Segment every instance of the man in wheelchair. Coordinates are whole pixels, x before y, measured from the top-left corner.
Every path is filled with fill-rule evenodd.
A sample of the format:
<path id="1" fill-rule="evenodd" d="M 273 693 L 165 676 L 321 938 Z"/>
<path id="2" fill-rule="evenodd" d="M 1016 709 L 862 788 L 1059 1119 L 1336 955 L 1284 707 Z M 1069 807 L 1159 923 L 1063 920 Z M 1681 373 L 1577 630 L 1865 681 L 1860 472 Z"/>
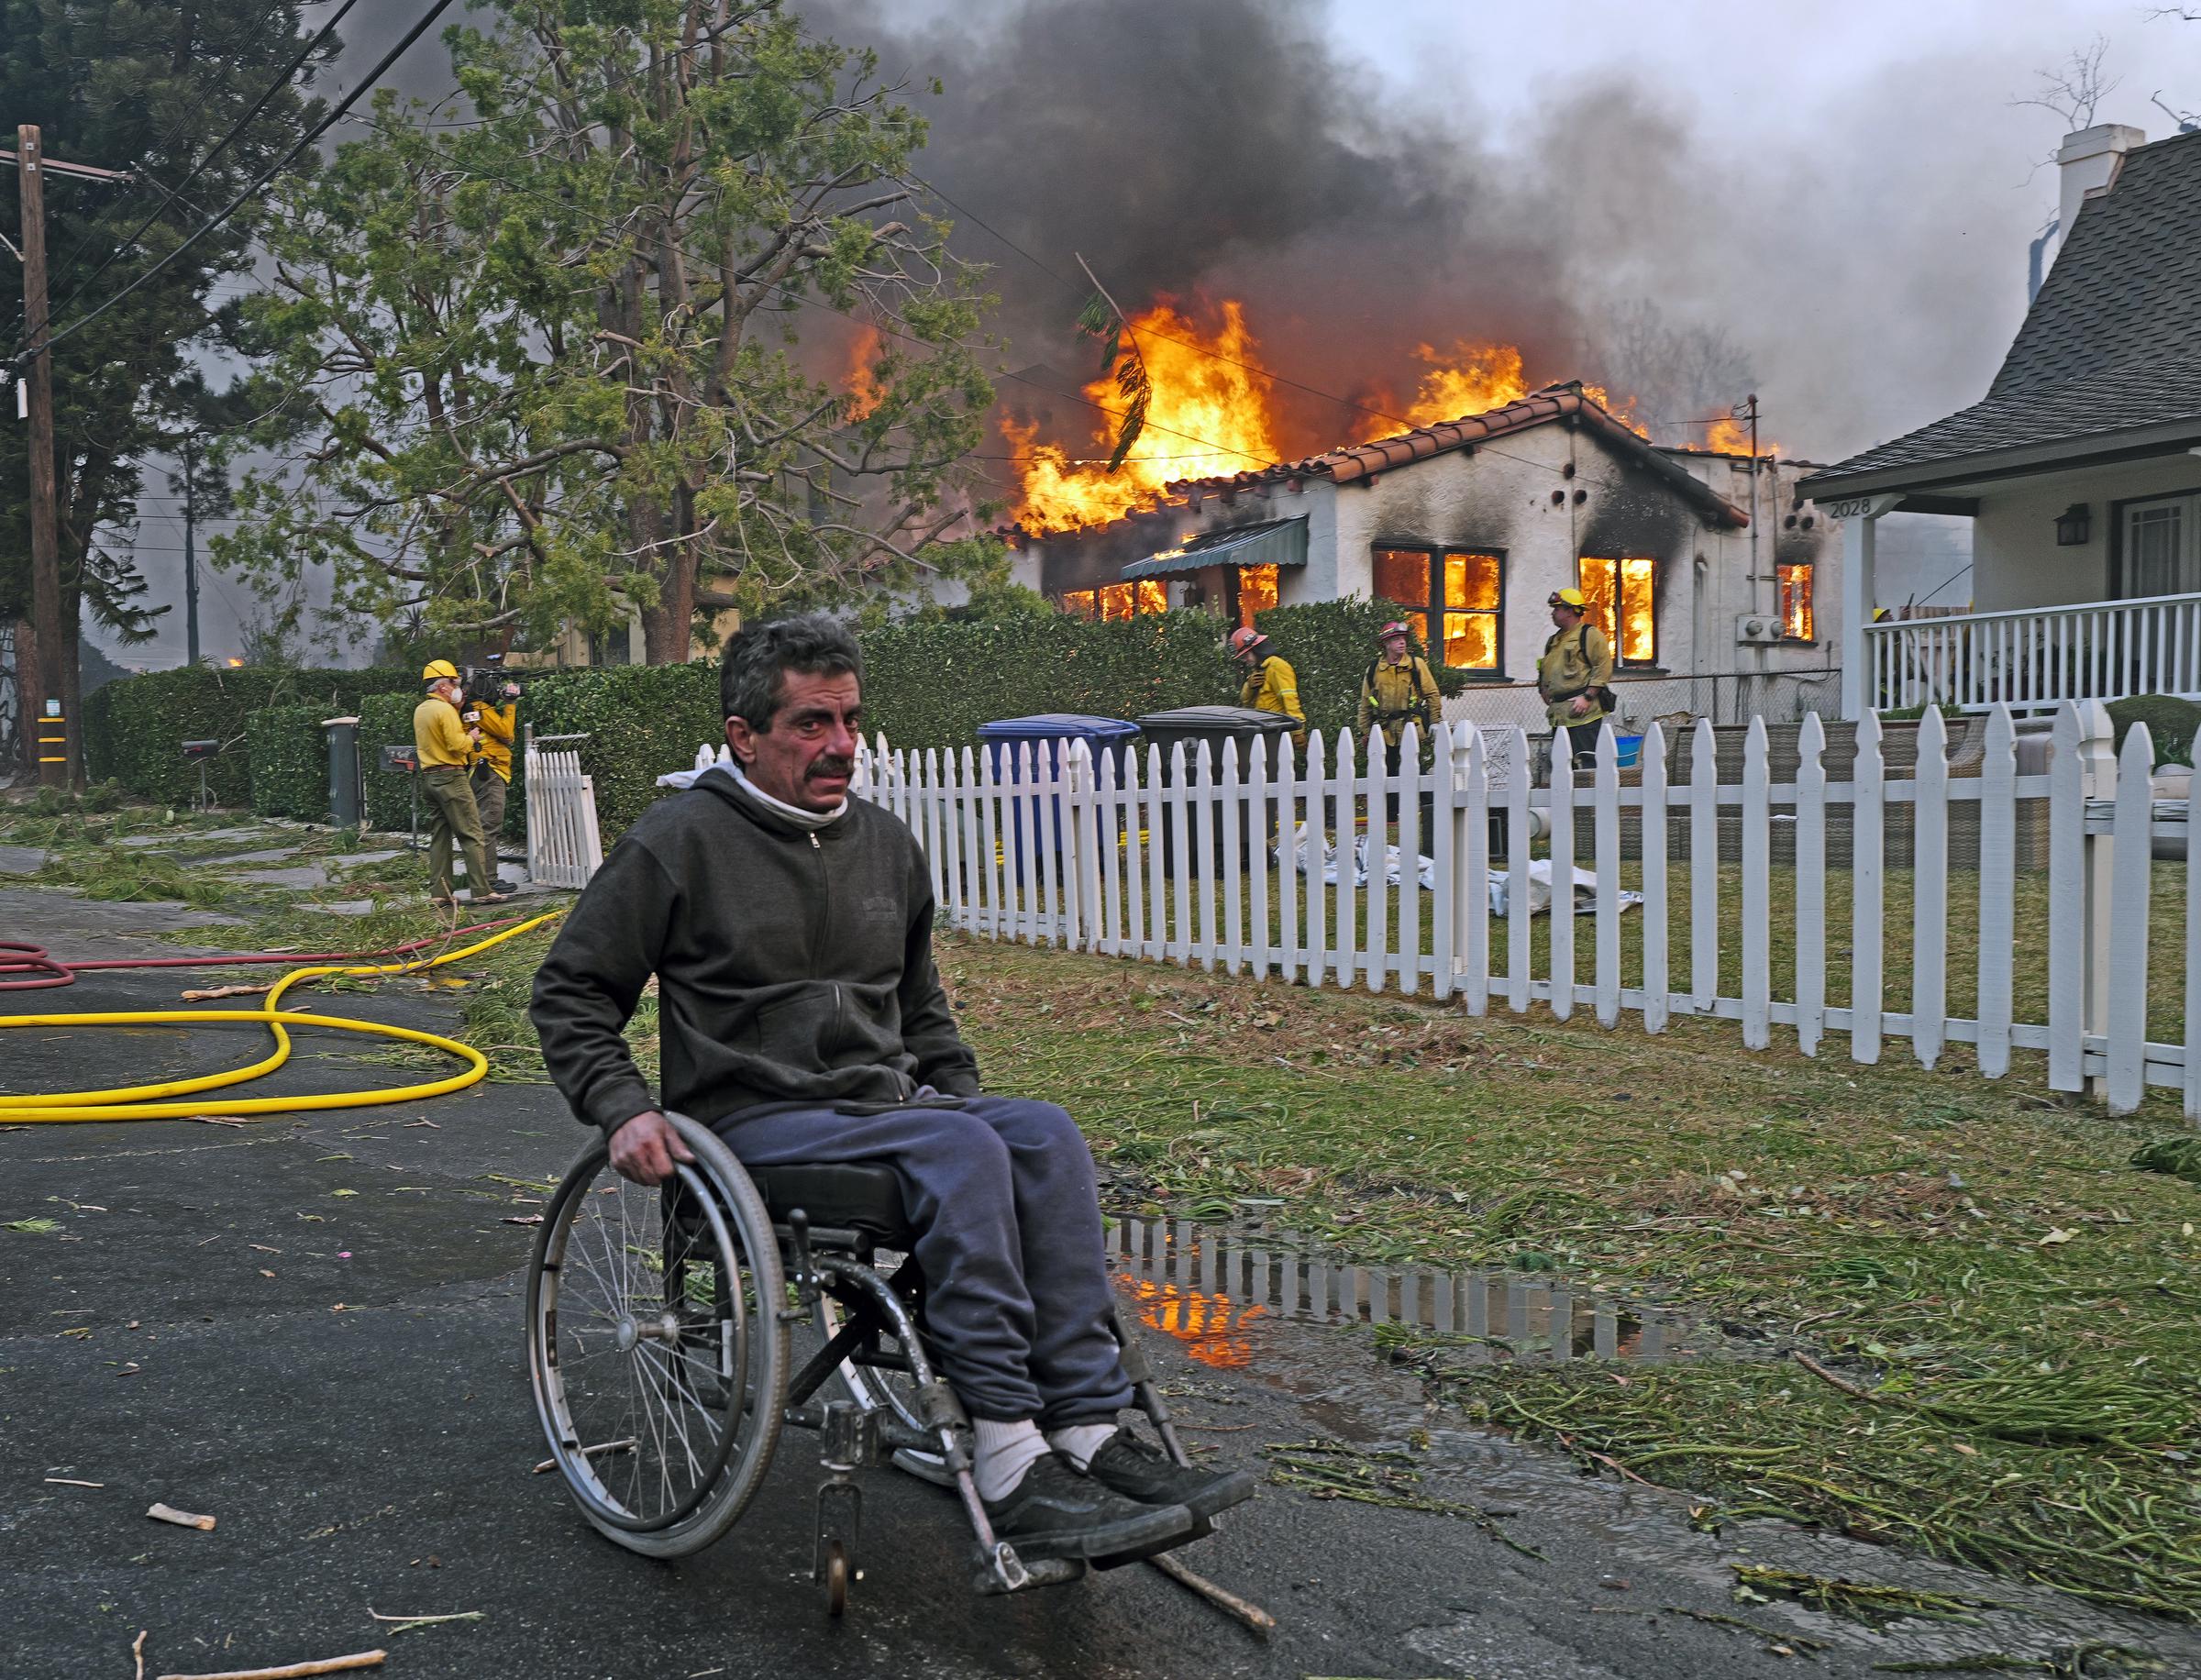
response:
<path id="1" fill-rule="evenodd" d="M 974 1425 L 976 1487 L 996 1534 L 1023 1556 L 1120 1563 L 1178 1544 L 1254 1489 L 1249 1473 L 1183 1466 L 1116 1422 L 1133 1398 L 1114 1335 L 1092 1156 L 1070 1116 L 1053 1104 L 984 1094 L 974 1054 L 960 1038 L 931 954 L 935 903 L 927 864 L 908 827 L 883 808 L 849 797 L 861 718 L 861 656 L 845 626 L 819 613 L 765 624 L 741 634 L 724 657 L 720 693 L 732 762 L 655 804 L 619 843 L 570 914 L 535 983 L 532 1011 L 550 1074 L 578 1118 L 604 1130 L 616 1171 L 640 1185 L 660 1185 L 691 1155 L 664 1115 L 667 1109 L 708 1123 L 748 1169 L 804 1163 L 887 1163 L 897 1172 L 924 1285 L 927 1343 Z M 622 1033 L 652 974 L 658 981 L 663 1103 L 643 1081 Z"/>

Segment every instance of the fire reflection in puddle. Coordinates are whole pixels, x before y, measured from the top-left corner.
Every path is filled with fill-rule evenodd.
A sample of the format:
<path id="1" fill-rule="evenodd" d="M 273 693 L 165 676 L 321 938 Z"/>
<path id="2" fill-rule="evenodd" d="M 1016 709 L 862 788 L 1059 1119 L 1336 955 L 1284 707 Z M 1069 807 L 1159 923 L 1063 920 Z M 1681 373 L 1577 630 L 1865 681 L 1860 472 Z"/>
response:
<path id="1" fill-rule="evenodd" d="M 1354 1264 L 1295 1247 L 1284 1232 L 1218 1230 L 1188 1221 L 1115 1220 L 1108 1232 L 1109 1259 L 1119 1287 L 1137 1303 L 1141 1322 L 1179 1343 L 1194 1360 L 1215 1368 L 1244 1368 L 1256 1358 L 1253 1331 L 1265 1317 L 1321 1323 L 1395 1325 L 1463 1338 L 1492 1360 L 1671 1359 L 1707 1351 L 1691 1333 L 1702 1328 L 1676 1315 L 1580 1294 L 1565 1280 L 1532 1278 L 1510 1272 L 1438 1272 Z"/>

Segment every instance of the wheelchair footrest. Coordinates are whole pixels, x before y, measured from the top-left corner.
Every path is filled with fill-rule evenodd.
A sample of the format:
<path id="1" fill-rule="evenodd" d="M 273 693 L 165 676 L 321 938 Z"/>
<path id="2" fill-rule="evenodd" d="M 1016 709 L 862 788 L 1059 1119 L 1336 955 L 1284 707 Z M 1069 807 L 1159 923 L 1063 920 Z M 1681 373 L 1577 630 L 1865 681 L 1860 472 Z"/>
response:
<path id="1" fill-rule="evenodd" d="M 1069 1584 L 1084 1577 L 1089 1566 L 1083 1559 L 1050 1559 L 1023 1563 L 1007 1544 L 998 1543 L 993 1556 L 980 1553 L 972 1584 L 981 1596 L 1001 1596 L 1012 1592 Z"/>

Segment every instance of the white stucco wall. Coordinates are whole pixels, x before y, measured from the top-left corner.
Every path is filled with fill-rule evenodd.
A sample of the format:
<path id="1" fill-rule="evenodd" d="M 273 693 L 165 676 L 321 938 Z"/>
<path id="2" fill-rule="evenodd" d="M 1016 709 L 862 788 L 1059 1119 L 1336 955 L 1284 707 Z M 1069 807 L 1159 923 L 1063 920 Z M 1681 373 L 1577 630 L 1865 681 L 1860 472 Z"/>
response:
<path id="1" fill-rule="evenodd" d="M 2110 559 L 2111 503 L 2130 498 L 2201 490 L 2201 459 L 2181 456 L 1982 487 L 1974 538 L 1974 604 L 1982 612 L 2054 605 L 2109 598 L 2111 591 Z M 2055 541 L 2054 519 L 2074 503 L 2086 503 L 2092 514 L 2090 538 L 2085 546 L 2059 547 Z"/>

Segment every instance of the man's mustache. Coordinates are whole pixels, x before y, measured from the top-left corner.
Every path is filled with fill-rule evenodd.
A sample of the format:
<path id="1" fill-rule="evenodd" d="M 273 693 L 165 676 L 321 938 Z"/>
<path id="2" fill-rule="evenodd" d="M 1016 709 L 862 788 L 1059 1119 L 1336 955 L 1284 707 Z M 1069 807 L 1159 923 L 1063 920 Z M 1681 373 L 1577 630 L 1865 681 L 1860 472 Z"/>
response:
<path id="1" fill-rule="evenodd" d="M 805 773 L 810 778 L 847 778 L 853 775 L 855 765 L 853 757 L 825 756 L 813 762 Z"/>

